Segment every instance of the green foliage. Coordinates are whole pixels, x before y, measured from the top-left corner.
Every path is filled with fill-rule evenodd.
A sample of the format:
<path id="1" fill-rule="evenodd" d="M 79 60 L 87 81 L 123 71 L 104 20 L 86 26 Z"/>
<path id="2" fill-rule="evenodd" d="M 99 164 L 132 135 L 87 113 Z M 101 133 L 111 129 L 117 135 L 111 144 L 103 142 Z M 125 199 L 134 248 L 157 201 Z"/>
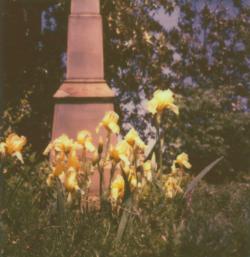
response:
<path id="1" fill-rule="evenodd" d="M 7 184 L 6 203 L 5 210 L 1 212 L 1 240 L 0 250 L 1 256 L 34 257 L 52 256 L 69 257 L 99 256 L 112 257 L 189 257 L 193 256 L 202 257 L 206 256 L 231 257 L 249 257 L 250 249 L 248 243 L 250 239 L 250 206 L 247 200 L 250 196 L 250 186 L 248 182 L 235 182 L 221 186 L 210 186 L 204 183 L 196 189 L 194 193 L 186 199 L 179 196 L 173 199 L 166 199 L 157 186 L 150 191 L 150 197 L 142 201 L 138 207 L 138 212 L 132 212 L 130 221 L 120 242 L 115 241 L 120 216 L 111 216 L 108 207 L 100 211 L 90 210 L 83 214 L 74 205 L 66 208 L 63 220 L 59 218 L 56 202 L 56 189 L 48 188 L 45 182 L 49 169 L 48 163 L 41 163 L 33 157 L 25 166 L 17 168 L 8 168 L 9 175 Z"/>
<path id="2" fill-rule="evenodd" d="M 243 112 L 239 109 L 234 108 L 231 100 L 234 96 L 235 87 L 229 85 L 226 90 L 222 86 L 218 89 L 209 89 L 205 90 L 199 89 L 191 89 L 187 91 L 191 93 L 183 99 L 180 116 L 180 120 L 178 125 L 179 129 L 176 133 L 181 142 L 183 148 L 189 153 L 191 161 L 193 164 L 194 171 L 198 171 L 217 157 L 221 156 L 225 157 L 217 173 L 210 177 L 215 181 L 219 178 L 220 180 L 235 177 L 239 171 L 248 172 L 250 163 L 248 157 L 250 154 L 249 142 L 250 134 L 250 116 L 249 112 Z"/>
<path id="3" fill-rule="evenodd" d="M 250 221 L 249 210 L 249 204 L 246 200 L 249 195 L 249 184 L 239 183 L 232 183 L 230 184 L 216 187 L 204 185 L 195 193 L 193 197 L 189 215 L 187 217 L 188 221 L 181 237 L 183 245 L 180 248 L 180 256 L 195 256 L 199 257 L 206 256 L 234 256 L 236 257 L 249 256 L 250 250 L 248 246 Z"/>
<path id="4" fill-rule="evenodd" d="M 44 20 L 44 25 L 50 28 L 55 20 L 57 25 L 54 31 L 47 29 L 41 30 L 41 12 L 49 7 L 52 1 L 42 4 L 35 1 L 24 1 L 20 0 L 16 1 L 8 0 L 4 0 L 5 8 L 0 11 L 3 18 L 4 30 L 3 36 L 4 40 L 4 54 L 3 58 L 4 64 L 4 89 L 3 87 L 4 95 L 4 119 L 1 123 L 1 132 L 7 134 L 11 131 L 15 131 L 28 137 L 35 150 L 41 151 L 45 146 L 50 136 L 54 102 L 52 96 L 61 83 L 63 76 L 64 68 L 62 64 L 62 55 L 66 48 L 67 28 L 67 14 L 69 10 L 69 1 L 57 5 L 57 8 L 51 7 L 50 13 L 53 13 L 53 18 Z"/>
<path id="5" fill-rule="evenodd" d="M 249 64 L 248 60 L 250 52 L 249 43 L 246 39 L 249 35 L 249 5 L 242 3 L 238 5 L 225 1 L 210 3 L 206 1 L 202 2 L 194 1 L 179 1 L 180 15 L 178 28 L 171 29 L 168 36 L 170 43 L 175 49 L 176 58 L 168 65 L 171 71 L 169 75 L 176 90 L 183 96 L 179 124 L 177 129 L 166 130 L 166 137 L 165 141 L 169 149 L 174 145 L 178 148 L 186 149 L 194 166 L 194 171 L 198 171 L 220 155 L 225 157 L 218 173 L 213 177 L 213 181 L 231 178 L 241 171 L 248 172 L 249 168 L 250 141 L 248 132 L 250 123 L 249 108 Z"/>

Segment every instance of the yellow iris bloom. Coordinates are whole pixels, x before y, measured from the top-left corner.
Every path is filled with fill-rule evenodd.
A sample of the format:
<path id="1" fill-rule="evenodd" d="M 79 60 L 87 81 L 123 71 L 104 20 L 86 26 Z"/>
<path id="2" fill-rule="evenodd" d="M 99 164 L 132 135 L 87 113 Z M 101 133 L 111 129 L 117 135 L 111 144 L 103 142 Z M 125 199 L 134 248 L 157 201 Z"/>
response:
<path id="1" fill-rule="evenodd" d="M 27 141 L 26 137 L 22 136 L 18 136 L 17 134 L 13 133 L 6 138 L 6 141 L 0 144 L 0 152 L 2 155 L 6 155 L 7 154 L 13 156 L 14 156 L 23 163 L 23 160 L 21 152 L 22 152 L 24 146 L 26 145 Z"/>
<path id="2" fill-rule="evenodd" d="M 44 156 L 45 155 L 49 154 L 52 149 L 53 149 L 58 152 L 68 153 L 71 150 L 74 143 L 72 139 L 71 139 L 66 135 L 64 134 L 54 140 L 53 142 L 48 145 L 44 152 Z"/>
<path id="3" fill-rule="evenodd" d="M 137 188 L 138 184 L 136 173 L 136 170 L 134 166 L 128 166 L 123 164 L 122 167 L 121 165 L 123 171 L 127 178 L 130 185 L 130 187 L 132 191 L 136 188 Z"/>
<path id="4" fill-rule="evenodd" d="M 176 114 L 178 115 L 179 113 L 179 108 L 174 103 L 174 96 L 173 92 L 169 89 L 167 90 L 158 90 L 154 93 L 153 97 L 148 103 L 148 109 L 152 114 L 161 113 L 166 109 L 168 109 L 172 111 Z"/>
<path id="5" fill-rule="evenodd" d="M 109 111 L 108 113 L 107 111 L 103 119 L 98 126 L 96 130 L 98 134 L 100 127 L 104 127 L 108 132 L 111 132 L 115 134 L 119 134 L 120 130 L 120 128 L 118 124 L 119 116 L 118 114 L 113 111 Z"/>
<path id="6" fill-rule="evenodd" d="M 67 135 L 63 135 L 61 136 L 54 141 L 54 147 L 56 151 L 61 152 L 59 151 L 65 152 L 65 153 L 70 151 L 71 150 L 74 143 L 72 139 L 70 139 Z"/>
<path id="7" fill-rule="evenodd" d="M 125 189 L 125 182 L 122 176 L 121 175 L 117 175 L 117 176 L 113 181 L 111 185 L 111 199 L 113 202 L 117 202 L 118 200 L 123 198 L 124 197 Z"/>
<path id="8" fill-rule="evenodd" d="M 77 170 L 79 170 L 81 166 L 81 164 L 78 157 L 77 152 L 75 149 L 72 149 L 69 154 L 68 156 L 68 160 L 67 164 L 68 168 L 73 168 Z"/>
<path id="9" fill-rule="evenodd" d="M 59 176 L 65 171 L 67 166 L 66 165 L 64 162 L 57 162 L 53 168 L 52 167 L 52 172 L 53 176 L 59 177 L 57 176 Z"/>
<path id="10" fill-rule="evenodd" d="M 176 159 L 173 163 L 172 168 L 172 170 L 173 174 L 176 170 L 176 164 L 180 165 L 182 167 L 186 167 L 184 168 L 190 169 L 192 166 L 189 161 L 189 158 L 187 154 L 186 153 L 182 153 L 178 155 Z"/>
<path id="11" fill-rule="evenodd" d="M 27 139 L 23 136 L 19 136 L 13 133 L 9 135 L 6 140 L 6 145 L 7 153 L 12 154 L 16 152 L 21 152 L 24 146 L 27 142 Z"/>
<path id="12" fill-rule="evenodd" d="M 185 153 L 181 153 L 181 154 L 177 156 L 176 160 L 176 164 L 177 163 L 182 166 L 187 167 L 185 168 L 190 169 L 192 167 L 190 163 L 189 162 L 189 158 L 187 154 Z"/>
<path id="13" fill-rule="evenodd" d="M 144 164 L 143 162 L 143 167 L 144 175 L 146 178 L 148 182 L 152 182 L 152 167 L 150 159 L 148 162 L 147 160 Z"/>
<path id="14" fill-rule="evenodd" d="M 52 182 L 52 179 L 53 181 L 54 177 L 58 177 L 62 175 L 66 168 L 66 166 L 64 162 L 58 162 L 55 164 L 56 165 L 52 167 L 52 173 L 48 175 L 47 181 L 46 181 L 48 186 L 51 186 Z"/>
<path id="15" fill-rule="evenodd" d="M 92 142 L 92 137 L 90 132 L 86 130 L 84 130 L 80 131 L 77 135 L 77 141 L 80 145 L 84 146 L 82 147 L 84 148 L 90 152 L 94 152 L 95 151 L 95 147 Z"/>
<path id="16" fill-rule="evenodd" d="M 115 148 L 114 149 L 112 145 L 110 151 L 109 149 L 109 153 L 110 159 L 111 159 L 117 162 L 122 161 L 127 165 L 129 165 L 129 157 L 131 153 L 131 148 L 129 144 L 125 141 L 123 140 L 117 144 Z"/>
<path id="17" fill-rule="evenodd" d="M 137 181 L 136 170 L 132 168 L 131 167 L 129 174 L 128 179 L 130 186 L 130 187 L 132 191 L 136 189 L 138 185 L 138 179 Z"/>
<path id="18" fill-rule="evenodd" d="M 125 141 L 130 145 L 133 147 L 135 146 L 142 150 L 145 150 L 146 146 L 145 144 L 140 137 L 137 131 L 133 128 L 131 129 L 130 130 L 125 137 Z"/>
<path id="19" fill-rule="evenodd" d="M 177 179 L 173 177 L 168 177 L 166 181 L 164 186 L 165 192 L 167 198 L 174 198 L 177 194 L 178 193 L 182 193 L 183 191 L 181 187 L 180 187 Z"/>
<path id="20" fill-rule="evenodd" d="M 64 173 L 61 177 L 62 182 L 66 190 L 67 191 L 71 193 L 72 192 L 74 192 L 80 189 L 79 188 L 77 177 L 77 172 L 74 168 L 70 168 L 69 170 Z"/>

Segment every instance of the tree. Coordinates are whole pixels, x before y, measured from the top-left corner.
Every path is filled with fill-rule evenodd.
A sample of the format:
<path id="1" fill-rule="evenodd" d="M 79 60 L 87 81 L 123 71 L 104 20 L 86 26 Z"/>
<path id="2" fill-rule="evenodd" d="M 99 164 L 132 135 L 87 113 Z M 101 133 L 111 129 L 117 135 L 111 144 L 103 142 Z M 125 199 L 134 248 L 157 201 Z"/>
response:
<path id="1" fill-rule="evenodd" d="M 3 117 L 2 132 L 9 133 L 13 130 L 26 135 L 36 151 L 41 151 L 50 138 L 51 124 L 53 113 L 53 95 L 63 79 L 63 74 L 65 67 L 63 67 L 61 57 L 66 48 L 67 29 L 67 14 L 69 11 L 69 3 L 53 5 L 50 8 L 57 23 L 57 27 L 53 30 L 47 29 L 41 30 L 41 13 L 50 6 L 51 2 L 23 1 L 18 1 L 6 0 L 6 10 L 4 15 L 5 23 L 4 44 L 5 60 L 5 104 L 5 109 Z"/>
<path id="2" fill-rule="evenodd" d="M 171 75 L 177 91 L 183 96 L 183 107 L 180 117 L 180 130 L 177 137 L 181 138 L 182 147 L 190 153 L 194 166 L 194 170 L 199 170 L 218 156 L 225 156 L 224 164 L 221 170 L 226 172 L 224 177 L 235 174 L 233 171 L 247 171 L 249 164 L 250 144 L 249 140 L 250 119 L 249 108 L 250 70 L 249 59 L 250 55 L 249 40 L 250 10 L 249 6 L 239 1 L 232 3 L 228 1 L 212 2 L 207 1 L 197 7 L 197 1 L 179 1 L 180 14 L 178 27 L 170 31 L 169 36 L 179 58 L 171 64 Z"/>

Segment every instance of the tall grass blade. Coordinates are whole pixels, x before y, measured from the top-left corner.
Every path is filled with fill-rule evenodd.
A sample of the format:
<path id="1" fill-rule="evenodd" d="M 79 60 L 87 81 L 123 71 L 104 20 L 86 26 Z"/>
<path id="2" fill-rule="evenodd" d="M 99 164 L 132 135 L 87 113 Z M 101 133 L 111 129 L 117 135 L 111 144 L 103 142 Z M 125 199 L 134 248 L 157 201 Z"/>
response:
<path id="1" fill-rule="evenodd" d="M 211 163 L 202 170 L 188 185 L 186 190 L 184 194 L 184 197 L 186 197 L 189 193 L 193 191 L 198 184 L 208 173 L 209 172 L 225 157 L 221 157 L 215 160 L 215 161 Z"/>
<path id="2" fill-rule="evenodd" d="M 120 242 L 123 236 L 125 231 L 130 217 L 130 213 L 126 210 L 130 210 L 132 205 L 132 199 L 131 197 L 127 199 L 124 205 L 125 207 L 125 211 L 124 209 L 122 215 L 118 228 L 117 235 L 115 240 L 117 243 Z"/>

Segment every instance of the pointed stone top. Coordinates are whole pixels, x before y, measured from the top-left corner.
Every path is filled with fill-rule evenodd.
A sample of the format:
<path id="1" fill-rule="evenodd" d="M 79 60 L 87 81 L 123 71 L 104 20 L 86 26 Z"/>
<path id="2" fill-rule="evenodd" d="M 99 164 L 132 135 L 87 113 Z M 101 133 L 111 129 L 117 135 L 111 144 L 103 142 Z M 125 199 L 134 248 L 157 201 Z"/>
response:
<path id="1" fill-rule="evenodd" d="M 100 13 L 100 9 L 99 0 L 71 0 L 71 14 L 98 14 Z"/>

